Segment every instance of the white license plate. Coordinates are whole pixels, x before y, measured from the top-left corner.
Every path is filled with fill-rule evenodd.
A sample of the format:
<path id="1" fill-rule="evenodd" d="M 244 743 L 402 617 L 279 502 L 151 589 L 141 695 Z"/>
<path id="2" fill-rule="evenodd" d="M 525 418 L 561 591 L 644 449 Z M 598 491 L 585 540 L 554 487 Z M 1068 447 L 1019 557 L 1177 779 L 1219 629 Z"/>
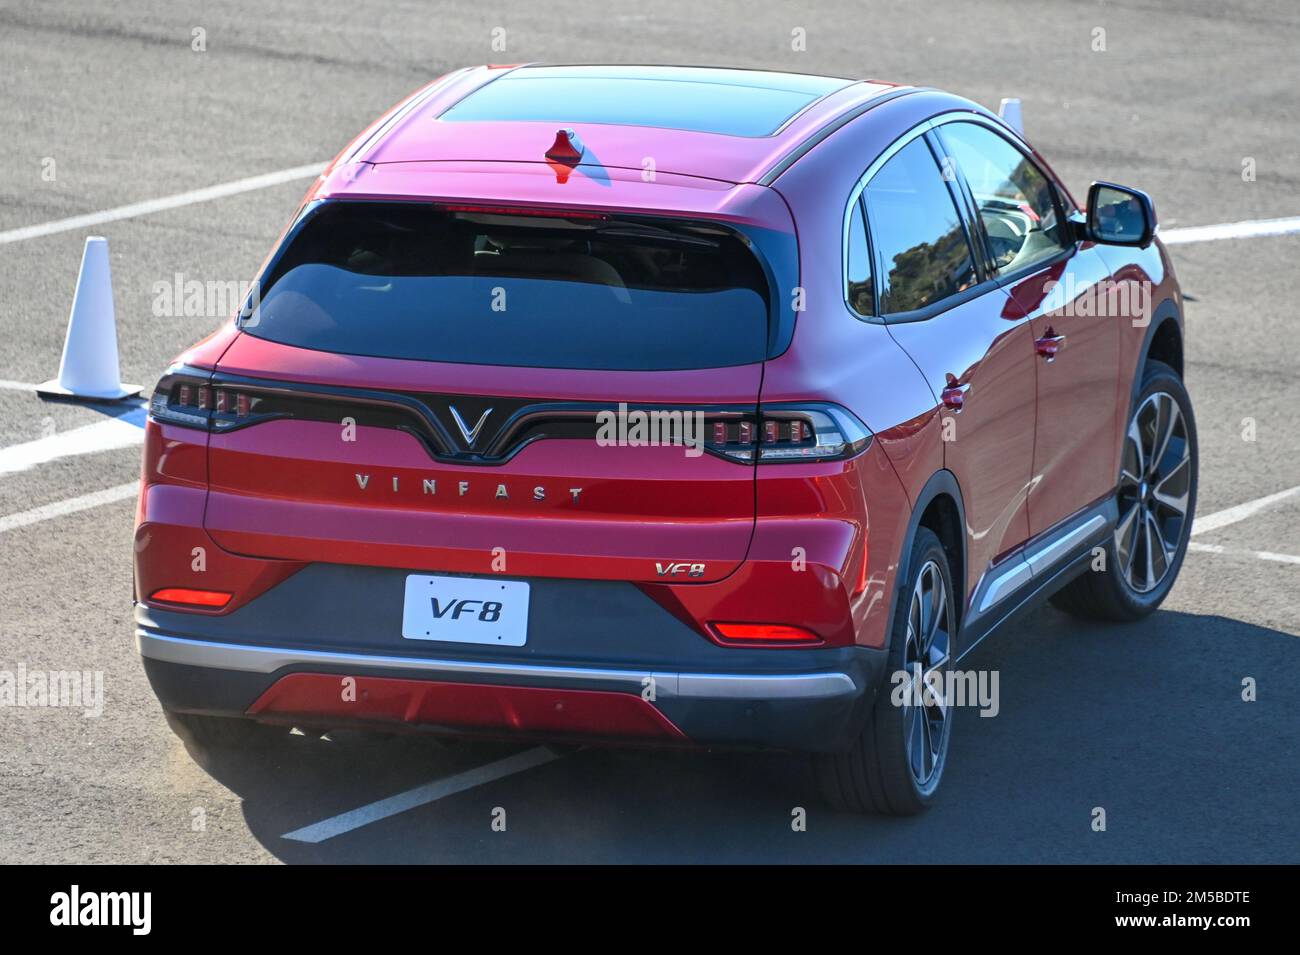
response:
<path id="1" fill-rule="evenodd" d="M 499 645 L 517 647 L 526 643 L 529 602 L 529 583 L 454 576 L 408 575 L 405 584 L 402 635 L 406 639 Z"/>

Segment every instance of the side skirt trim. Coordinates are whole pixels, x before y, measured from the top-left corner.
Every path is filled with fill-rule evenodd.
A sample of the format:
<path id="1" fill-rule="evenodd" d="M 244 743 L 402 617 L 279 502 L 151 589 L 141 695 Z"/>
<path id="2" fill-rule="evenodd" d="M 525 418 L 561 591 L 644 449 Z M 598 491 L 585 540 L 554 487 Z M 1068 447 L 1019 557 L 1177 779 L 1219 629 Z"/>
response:
<path id="1" fill-rule="evenodd" d="M 1116 506 L 1112 498 L 1090 507 L 1063 522 L 1058 528 L 1029 543 L 1024 550 L 988 571 L 977 586 L 963 630 L 963 645 L 958 661 L 968 654 L 994 629 L 1045 592 L 1049 586 L 1091 553 L 1093 547 L 1110 533 L 1116 521 Z"/>

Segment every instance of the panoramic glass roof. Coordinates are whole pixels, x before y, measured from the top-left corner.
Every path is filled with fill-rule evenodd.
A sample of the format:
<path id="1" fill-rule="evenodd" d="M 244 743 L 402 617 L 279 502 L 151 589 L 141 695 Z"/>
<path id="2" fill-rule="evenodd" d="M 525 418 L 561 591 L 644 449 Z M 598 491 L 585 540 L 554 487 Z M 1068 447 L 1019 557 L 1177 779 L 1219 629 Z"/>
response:
<path id="1" fill-rule="evenodd" d="M 817 99 L 857 82 L 847 79 L 758 71 L 705 68 L 604 66 L 522 67 L 476 90 L 441 114 L 442 121 L 543 121 L 646 126 L 753 137 L 773 134 L 785 121 Z"/>

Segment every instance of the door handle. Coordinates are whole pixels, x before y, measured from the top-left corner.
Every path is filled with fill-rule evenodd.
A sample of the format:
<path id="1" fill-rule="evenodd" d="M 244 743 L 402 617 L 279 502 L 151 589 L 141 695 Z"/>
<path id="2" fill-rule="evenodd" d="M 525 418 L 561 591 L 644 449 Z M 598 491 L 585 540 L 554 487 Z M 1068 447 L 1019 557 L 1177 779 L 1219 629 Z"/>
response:
<path id="1" fill-rule="evenodd" d="M 1037 354 L 1045 359 L 1049 363 L 1053 361 L 1065 342 L 1066 336 L 1055 334 L 1054 329 L 1049 326 L 1043 337 L 1039 338 L 1034 342 Z"/>
<path id="2" fill-rule="evenodd" d="M 967 394 L 970 388 L 970 383 L 960 384 L 954 375 L 948 372 L 946 376 L 947 382 L 946 386 L 941 393 L 941 398 L 944 405 L 951 410 L 958 413 L 963 409 Z"/>

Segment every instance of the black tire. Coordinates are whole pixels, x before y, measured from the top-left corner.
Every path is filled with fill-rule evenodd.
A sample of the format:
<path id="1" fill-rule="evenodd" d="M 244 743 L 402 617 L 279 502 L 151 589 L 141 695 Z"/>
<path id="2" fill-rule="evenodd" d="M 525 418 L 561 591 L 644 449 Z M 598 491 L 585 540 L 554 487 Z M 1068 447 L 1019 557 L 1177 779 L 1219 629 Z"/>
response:
<path id="1" fill-rule="evenodd" d="M 183 742 L 194 745 L 204 750 L 248 749 L 263 744 L 278 735 L 280 728 L 259 723 L 250 719 L 192 714 L 163 710 L 169 726 Z"/>
<path id="2" fill-rule="evenodd" d="M 893 674 L 911 672 L 910 662 L 916 659 L 917 642 L 910 638 L 920 617 L 914 617 L 913 599 L 919 588 L 924 595 L 926 579 L 931 583 L 928 593 L 934 594 L 934 584 L 941 585 L 945 611 L 935 613 L 936 622 L 944 623 L 941 671 L 951 664 L 956 638 L 956 606 L 946 554 L 937 536 L 924 526 L 916 531 L 899 594 L 891 633 L 886 680 L 877 695 L 862 732 L 846 752 L 816 755 L 815 772 L 822 792 L 833 807 L 850 812 L 910 816 L 921 812 L 933 802 L 946 761 L 954 708 L 896 705 Z M 936 709 L 943 710 L 943 731 L 937 745 L 932 744 L 933 761 L 920 779 L 914 763 L 915 749 L 907 744 L 909 733 L 919 729 L 924 735 L 933 724 L 930 715 Z M 937 631 L 932 640 L 937 655 L 940 639 Z M 934 738 L 926 734 L 916 742 L 928 743 Z M 923 621 L 920 630 L 928 629 Z"/>
<path id="3" fill-rule="evenodd" d="M 1103 569 L 1090 568 L 1050 598 L 1057 608 L 1080 618 L 1115 621 L 1135 621 L 1155 611 L 1172 589 L 1185 556 L 1196 504 L 1198 457 L 1195 420 L 1189 396 L 1176 371 L 1154 359 L 1145 366 L 1140 390 L 1129 412 L 1129 435 L 1146 436 L 1151 427 L 1160 428 L 1159 411 L 1167 395 L 1181 416 L 1182 436 L 1171 433 L 1166 451 L 1153 465 L 1167 470 L 1163 477 L 1150 480 L 1150 467 L 1137 476 L 1129 474 L 1134 467 L 1133 440 L 1126 434 L 1117 499 L 1120 507 L 1120 525 L 1106 541 Z M 1154 522 L 1155 536 L 1148 530 L 1147 544 L 1136 538 L 1126 549 L 1118 542 L 1128 539 L 1129 528 L 1144 523 L 1149 511 Z M 1176 488 L 1179 498 L 1186 493 L 1185 512 L 1177 518 L 1176 509 L 1163 503 L 1170 495 L 1155 496 L 1154 487 Z M 1165 556 L 1160 577 L 1152 583 L 1162 552 Z M 1153 554 L 1153 568 L 1148 571 L 1145 556 Z M 1168 538 L 1177 538 L 1171 554 Z M 1129 478 L 1135 476 L 1141 479 L 1136 484 Z"/>

